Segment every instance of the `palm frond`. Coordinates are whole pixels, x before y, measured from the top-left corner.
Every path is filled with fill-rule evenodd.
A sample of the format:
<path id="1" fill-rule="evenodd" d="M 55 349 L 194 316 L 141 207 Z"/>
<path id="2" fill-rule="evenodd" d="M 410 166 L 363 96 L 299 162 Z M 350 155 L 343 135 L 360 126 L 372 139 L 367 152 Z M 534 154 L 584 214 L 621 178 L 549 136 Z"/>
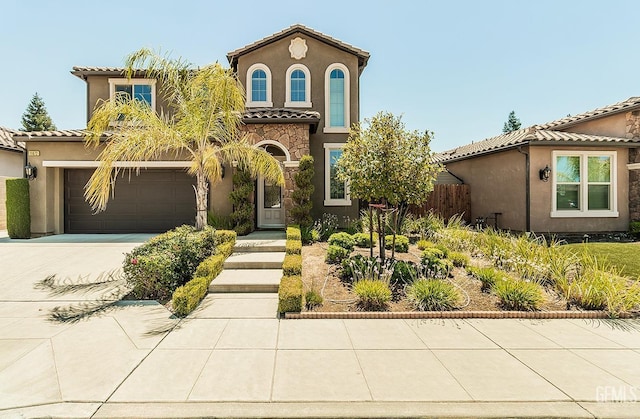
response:
<path id="1" fill-rule="evenodd" d="M 263 176 L 266 181 L 280 185 L 284 185 L 284 177 L 282 169 L 279 162 L 270 154 L 263 149 L 255 147 L 249 144 L 246 137 L 240 140 L 223 144 L 220 148 L 220 154 L 224 161 L 237 162 L 238 167 L 248 171 L 252 177 Z"/>

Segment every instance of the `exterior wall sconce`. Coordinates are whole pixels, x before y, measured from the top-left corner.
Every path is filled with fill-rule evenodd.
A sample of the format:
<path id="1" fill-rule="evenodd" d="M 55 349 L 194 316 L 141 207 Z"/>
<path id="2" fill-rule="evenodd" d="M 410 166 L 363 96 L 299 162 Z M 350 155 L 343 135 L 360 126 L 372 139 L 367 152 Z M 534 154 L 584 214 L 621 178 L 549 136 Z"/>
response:
<path id="1" fill-rule="evenodd" d="M 37 176 L 37 168 L 29 163 L 27 163 L 27 164 L 24 168 L 26 178 L 30 180 L 34 180 Z"/>
<path id="2" fill-rule="evenodd" d="M 540 169 L 539 173 L 540 179 L 541 180 L 545 182 L 548 182 L 550 178 L 551 172 L 551 170 L 547 164 L 546 167 L 544 169 Z"/>

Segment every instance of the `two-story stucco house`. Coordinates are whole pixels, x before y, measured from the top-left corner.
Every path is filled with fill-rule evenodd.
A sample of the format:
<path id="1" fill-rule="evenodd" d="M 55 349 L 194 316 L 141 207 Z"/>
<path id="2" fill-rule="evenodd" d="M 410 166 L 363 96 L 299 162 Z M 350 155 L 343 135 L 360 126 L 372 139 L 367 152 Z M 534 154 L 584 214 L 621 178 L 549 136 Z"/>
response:
<path id="1" fill-rule="evenodd" d="M 263 147 L 282 162 L 286 182 L 283 187 L 270 185 L 256 178 L 255 210 L 257 228 L 280 228 L 285 226 L 292 203 L 293 177 L 301 157 L 307 153 L 314 157 L 315 165 L 313 215 L 316 219 L 323 213 L 354 217 L 358 216 L 358 202 L 350 200 L 347 185 L 337 181 L 332 166 L 339 157 L 351 124 L 359 120 L 359 78 L 367 63 L 370 54 L 362 50 L 301 25 L 294 26 L 227 54 L 229 63 L 246 89 L 246 109 L 243 129 L 256 147 Z M 193 224 L 195 219 L 194 179 L 186 173 L 187 162 L 173 158 L 146 162 L 138 175 L 126 175 L 117 179 L 115 193 L 105 212 L 93 215 L 83 196 L 83 188 L 97 164 L 96 159 L 101 149 L 85 148 L 82 129 L 20 134 L 19 141 L 25 141 L 30 152 L 30 163 L 38 169 L 38 177 L 31 182 L 32 234 L 139 232 L 160 232 L 184 223 Z M 112 98 L 117 92 L 126 92 L 131 96 L 145 101 L 158 112 L 164 112 L 170 106 L 158 93 L 160 89 L 155 80 L 147 79 L 141 70 L 130 79 L 124 77 L 122 68 L 100 67 L 74 67 L 71 73 L 87 83 L 87 121 L 91 118 L 93 109 L 99 100 Z M 233 209 L 228 196 L 233 187 L 230 162 L 226 162 L 226 177 L 210 193 L 210 210 L 221 215 L 229 215 Z M 131 162 L 117 162 L 120 167 L 131 166 Z"/>

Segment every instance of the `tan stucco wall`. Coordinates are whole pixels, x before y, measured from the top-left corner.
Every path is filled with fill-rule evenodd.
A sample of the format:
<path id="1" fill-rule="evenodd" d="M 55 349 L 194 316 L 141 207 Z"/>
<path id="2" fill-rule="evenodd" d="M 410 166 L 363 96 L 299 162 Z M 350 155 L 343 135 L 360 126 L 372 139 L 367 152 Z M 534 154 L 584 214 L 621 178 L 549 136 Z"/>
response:
<path id="1" fill-rule="evenodd" d="M 13 177 L 23 177 L 24 169 L 24 154 L 17 152 L 2 150 L 0 150 L 0 176 Z"/>
<path id="2" fill-rule="evenodd" d="M 474 220 L 478 217 L 492 217 L 494 212 L 500 212 L 498 228 L 520 231 L 524 231 L 526 227 L 525 211 L 526 205 L 526 189 L 525 156 L 516 150 L 511 150 L 503 152 L 447 164 L 446 166 L 449 171 L 470 186 L 471 204 L 471 219 Z M 488 225 L 493 225 L 493 221 L 489 221 Z"/>
<path id="3" fill-rule="evenodd" d="M 531 230 L 538 233 L 555 232 L 594 232 L 627 231 L 629 221 L 628 190 L 629 172 L 627 168 L 628 152 L 627 148 L 603 147 L 590 147 L 586 148 L 566 147 L 550 147 L 538 146 L 531 149 Z M 553 186 L 553 181 L 544 182 L 539 179 L 539 170 L 548 165 L 552 168 L 552 151 L 557 150 L 564 150 L 581 151 L 586 149 L 592 151 L 617 151 L 617 205 L 619 214 L 618 218 L 592 218 L 588 217 L 576 218 L 551 218 Z"/>
<path id="4" fill-rule="evenodd" d="M 583 122 L 564 129 L 565 131 L 577 133 L 583 133 L 597 135 L 619 137 L 625 137 L 626 133 L 626 113 L 621 113 L 605 117 L 603 117 L 595 120 Z"/>

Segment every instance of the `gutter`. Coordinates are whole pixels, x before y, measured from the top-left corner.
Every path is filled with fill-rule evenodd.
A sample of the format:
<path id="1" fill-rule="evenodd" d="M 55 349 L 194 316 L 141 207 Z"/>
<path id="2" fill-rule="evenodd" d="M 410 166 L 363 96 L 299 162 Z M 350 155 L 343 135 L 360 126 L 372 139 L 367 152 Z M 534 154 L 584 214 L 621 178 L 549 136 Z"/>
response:
<path id="1" fill-rule="evenodd" d="M 518 152 L 525 155 L 526 176 L 525 201 L 525 228 L 526 232 L 530 232 L 531 228 L 530 229 L 531 216 L 530 212 L 531 201 L 530 178 L 530 155 L 528 151 L 523 151 L 522 146 L 517 147 Z"/>

